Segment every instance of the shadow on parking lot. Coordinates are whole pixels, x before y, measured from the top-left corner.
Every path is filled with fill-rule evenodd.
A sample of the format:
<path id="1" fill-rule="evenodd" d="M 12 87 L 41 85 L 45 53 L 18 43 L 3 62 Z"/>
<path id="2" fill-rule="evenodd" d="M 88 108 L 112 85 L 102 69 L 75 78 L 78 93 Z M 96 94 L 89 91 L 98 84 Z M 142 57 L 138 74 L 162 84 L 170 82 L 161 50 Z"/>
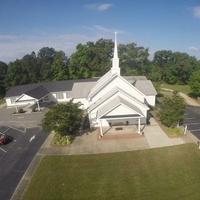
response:
<path id="1" fill-rule="evenodd" d="M 7 139 L 5 144 L 4 145 L 14 142 L 16 140 L 11 136 L 7 135 Z"/>

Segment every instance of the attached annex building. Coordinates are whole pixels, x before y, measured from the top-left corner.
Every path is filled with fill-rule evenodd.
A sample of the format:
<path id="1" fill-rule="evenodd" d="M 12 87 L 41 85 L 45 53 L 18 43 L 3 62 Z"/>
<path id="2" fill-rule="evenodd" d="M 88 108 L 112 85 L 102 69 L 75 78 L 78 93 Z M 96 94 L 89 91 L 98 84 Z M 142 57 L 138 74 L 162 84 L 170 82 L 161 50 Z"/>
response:
<path id="1" fill-rule="evenodd" d="M 29 104 L 35 104 L 40 110 L 40 102 L 66 102 L 71 100 L 82 103 L 82 108 L 87 112 L 91 128 L 96 127 L 100 127 L 102 137 L 103 136 L 102 127 L 109 126 L 116 124 L 138 124 L 138 132 L 140 132 L 140 124 L 146 124 L 149 110 L 149 106 L 155 106 L 156 91 L 151 81 L 144 76 L 126 76 L 122 77 L 120 74 L 119 60 L 118 55 L 116 33 L 115 35 L 114 56 L 112 62 L 112 67 L 105 75 L 100 78 L 83 79 L 73 80 L 66 80 L 54 82 L 29 84 L 11 87 L 5 97 L 6 103 L 8 107 L 13 106 L 18 107 Z"/>

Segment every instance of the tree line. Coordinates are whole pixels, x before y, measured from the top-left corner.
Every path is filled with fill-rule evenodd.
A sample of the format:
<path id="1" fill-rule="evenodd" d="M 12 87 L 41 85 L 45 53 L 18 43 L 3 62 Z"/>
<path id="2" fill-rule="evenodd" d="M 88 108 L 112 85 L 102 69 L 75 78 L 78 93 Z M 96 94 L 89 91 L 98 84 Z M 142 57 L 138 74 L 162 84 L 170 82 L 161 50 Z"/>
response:
<path id="1" fill-rule="evenodd" d="M 44 47 L 37 53 L 33 52 L 24 56 L 22 59 L 17 59 L 14 61 L 7 64 L 0 61 L 0 96 L 3 97 L 8 89 L 13 86 L 41 82 L 76 79 L 84 78 L 99 77 L 106 73 L 111 67 L 111 60 L 113 56 L 113 52 L 114 42 L 109 39 L 100 39 L 94 43 L 90 41 L 85 44 L 78 44 L 76 47 L 76 51 L 68 58 L 63 51 L 56 51 L 54 48 Z M 153 60 L 149 60 L 149 49 L 145 48 L 134 43 L 127 44 L 118 44 L 118 53 L 120 62 L 121 74 L 123 75 L 132 76 L 143 75 L 153 81 L 160 82 L 165 82 L 171 84 L 188 84 L 190 81 L 190 77 L 195 77 L 194 73 L 200 70 L 200 61 L 186 53 L 177 52 L 173 52 L 169 50 L 162 50 L 155 52 Z"/>

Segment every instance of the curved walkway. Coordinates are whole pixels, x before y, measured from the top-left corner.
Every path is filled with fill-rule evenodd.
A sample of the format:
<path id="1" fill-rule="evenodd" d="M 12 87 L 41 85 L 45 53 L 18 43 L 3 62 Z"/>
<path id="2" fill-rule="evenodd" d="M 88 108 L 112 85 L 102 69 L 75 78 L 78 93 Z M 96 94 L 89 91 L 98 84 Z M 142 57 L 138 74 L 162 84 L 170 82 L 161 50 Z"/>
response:
<path id="1" fill-rule="evenodd" d="M 180 92 L 179 94 L 183 99 L 184 97 L 184 99 L 186 103 L 187 104 L 193 106 L 200 106 L 200 104 L 196 101 L 185 94 Z"/>

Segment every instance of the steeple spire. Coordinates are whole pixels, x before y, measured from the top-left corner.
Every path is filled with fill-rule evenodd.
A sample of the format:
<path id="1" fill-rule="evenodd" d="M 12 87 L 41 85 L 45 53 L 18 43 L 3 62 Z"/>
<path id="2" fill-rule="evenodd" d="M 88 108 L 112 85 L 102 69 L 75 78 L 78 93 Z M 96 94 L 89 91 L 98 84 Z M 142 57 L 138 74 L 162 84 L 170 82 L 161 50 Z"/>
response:
<path id="1" fill-rule="evenodd" d="M 119 60 L 118 56 L 117 41 L 117 33 L 115 30 L 114 35 L 115 33 L 115 39 L 114 52 L 114 56 L 112 60 L 112 66 L 111 71 L 112 69 L 112 74 L 118 73 L 116 74 L 120 75 Z"/>

